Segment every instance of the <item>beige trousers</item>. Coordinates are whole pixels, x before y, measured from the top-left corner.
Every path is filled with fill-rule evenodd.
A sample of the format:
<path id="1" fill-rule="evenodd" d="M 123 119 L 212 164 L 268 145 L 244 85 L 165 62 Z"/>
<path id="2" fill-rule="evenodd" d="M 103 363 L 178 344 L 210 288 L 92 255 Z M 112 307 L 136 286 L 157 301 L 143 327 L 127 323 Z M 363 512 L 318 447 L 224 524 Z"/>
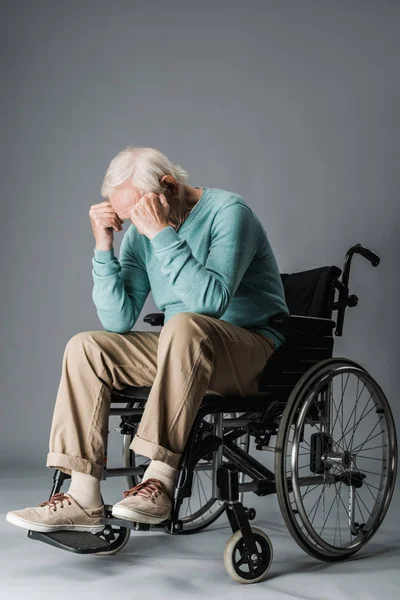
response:
<path id="1" fill-rule="evenodd" d="M 123 334 L 103 330 L 79 332 L 69 340 L 64 351 L 61 377 L 53 415 L 46 466 L 56 468 L 68 474 L 73 470 L 92 475 L 101 480 L 104 464 L 107 439 L 111 389 L 121 390 L 127 386 L 152 386 L 136 435 L 129 447 L 136 453 L 177 467 L 198 410 L 207 390 L 224 395 L 264 395 L 257 389 L 258 377 L 275 349 L 274 341 L 260 334 L 215 318 L 192 312 L 174 314 L 159 332 L 133 331 Z"/>

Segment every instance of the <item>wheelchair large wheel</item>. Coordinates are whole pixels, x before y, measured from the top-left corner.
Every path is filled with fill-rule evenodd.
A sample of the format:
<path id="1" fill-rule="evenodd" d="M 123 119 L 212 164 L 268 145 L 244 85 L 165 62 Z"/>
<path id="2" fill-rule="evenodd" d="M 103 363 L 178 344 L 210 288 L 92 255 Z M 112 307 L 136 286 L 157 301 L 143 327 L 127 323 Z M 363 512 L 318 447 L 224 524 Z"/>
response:
<path id="1" fill-rule="evenodd" d="M 219 499 L 212 497 L 212 475 L 211 462 L 206 459 L 201 459 L 198 464 L 193 477 L 192 494 L 189 498 L 183 500 L 179 513 L 179 518 L 182 522 L 182 528 L 180 533 L 195 533 L 207 527 L 217 520 L 225 511 L 225 503 Z M 125 467 L 133 467 L 141 465 L 147 466 L 151 461 L 149 458 L 138 455 L 129 448 L 137 429 L 138 425 L 135 425 L 130 432 L 124 435 L 123 448 L 123 461 Z M 141 478 L 135 475 L 127 475 L 128 486 L 132 487 L 136 485 L 140 482 Z M 236 413 L 226 413 L 225 418 L 236 418 Z M 136 403 L 129 403 L 126 407 L 133 408 L 137 408 Z M 207 415 L 204 420 L 211 426 L 210 422 L 211 416 Z"/>
<path id="2" fill-rule="evenodd" d="M 394 420 L 387 400 L 381 388 L 367 371 L 357 363 L 348 359 L 335 357 L 320 362 L 304 374 L 292 391 L 282 416 L 276 441 L 275 464 L 277 494 L 283 517 L 294 539 L 310 555 L 325 561 L 338 561 L 346 559 L 362 548 L 378 530 L 389 507 L 395 484 L 397 465 L 397 444 Z"/>

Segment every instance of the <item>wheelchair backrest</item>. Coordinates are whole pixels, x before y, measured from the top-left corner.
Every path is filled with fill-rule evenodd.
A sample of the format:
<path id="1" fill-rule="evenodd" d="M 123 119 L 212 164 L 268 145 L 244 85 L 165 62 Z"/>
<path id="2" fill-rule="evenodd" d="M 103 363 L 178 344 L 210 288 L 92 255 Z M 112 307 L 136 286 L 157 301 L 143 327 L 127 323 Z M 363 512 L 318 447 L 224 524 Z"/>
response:
<path id="1" fill-rule="evenodd" d="M 339 267 L 332 265 L 289 274 L 280 274 L 284 288 L 286 301 L 290 314 L 295 315 L 323 318 L 331 318 L 335 293 L 334 280 L 338 278 L 342 271 Z"/>
<path id="2" fill-rule="evenodd" d="M 259 377 L 258 384 L 259 391 L 269 393 L 274 392 L 275 396 L 269 398 L 274 399 L 284 402 L 302 375 L 311 367 L 324 359 L 331 358 L 334 340 L 332 335 L 311 335 L 307 335 L 290 338 L 273 353 Z M 332 265 L 290 274 L 285 273 L 281 275 L 287 305 L 291 315 L 331 319 L 336 288 L 334 284 L 342 272 L 339 267 Z"/>

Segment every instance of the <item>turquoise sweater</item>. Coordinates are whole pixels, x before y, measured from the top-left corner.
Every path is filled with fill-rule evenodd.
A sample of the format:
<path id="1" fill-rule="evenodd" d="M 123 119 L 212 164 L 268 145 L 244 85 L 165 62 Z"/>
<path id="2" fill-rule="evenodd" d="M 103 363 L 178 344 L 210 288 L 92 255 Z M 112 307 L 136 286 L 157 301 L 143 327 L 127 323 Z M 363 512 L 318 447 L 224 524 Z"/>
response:
<path id="1" fill-rule="evenodd" d="M 105 251 L 94 249 L 92 276 L 94 283 L 92 296 L 100 320 L 105 330 L 121 333 L 129 332 L 135 325 L 150 291 L 159 310 L 165 313 L 165 324 L 174 313 L 193 312 L 208 315 L 247 329 L 251 329 L 273 339 L 277 348 L 285 340 L 284 336 L 268 325 L 269 318 L 279 312 L 289 313 L 276 259 L 262 224 L 240 195 L 220 189 L 204 187 L 202 195 L 178 230 L 168 226 L 156 234 L 151 240 L 138 232 L 133 224 L 127 229 L 121 242 L 118 260 L 113 249 Z"/>

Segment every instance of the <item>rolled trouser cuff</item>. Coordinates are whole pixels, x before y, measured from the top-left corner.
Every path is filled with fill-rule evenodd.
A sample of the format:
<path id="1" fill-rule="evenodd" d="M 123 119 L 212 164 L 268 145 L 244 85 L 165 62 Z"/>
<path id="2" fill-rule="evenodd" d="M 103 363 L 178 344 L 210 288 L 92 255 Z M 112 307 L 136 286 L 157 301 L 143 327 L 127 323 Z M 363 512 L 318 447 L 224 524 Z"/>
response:
<path id="1" fill-rule="evenodd" d="M 104 468 L 104 466 L 90 461 L 81 457 L 49 452 L 47 456 L 46 466 L 50 468 L 56 468 L 65 473 L 71 476 L 71 471 L 78 471 L 78 472 L 91 475 L 101 480 Z"/>
<path id="2" fill-rule="evenodd" d="M 129 447 L 133 451 L 138 454 L 145 456 L 154 460 L 158 460 L 164 462 L 173 468 L 177 468 L 180 462 L 181 454 L 175 453 L 160 445 L 140 437 L 136 434 Z"/>

